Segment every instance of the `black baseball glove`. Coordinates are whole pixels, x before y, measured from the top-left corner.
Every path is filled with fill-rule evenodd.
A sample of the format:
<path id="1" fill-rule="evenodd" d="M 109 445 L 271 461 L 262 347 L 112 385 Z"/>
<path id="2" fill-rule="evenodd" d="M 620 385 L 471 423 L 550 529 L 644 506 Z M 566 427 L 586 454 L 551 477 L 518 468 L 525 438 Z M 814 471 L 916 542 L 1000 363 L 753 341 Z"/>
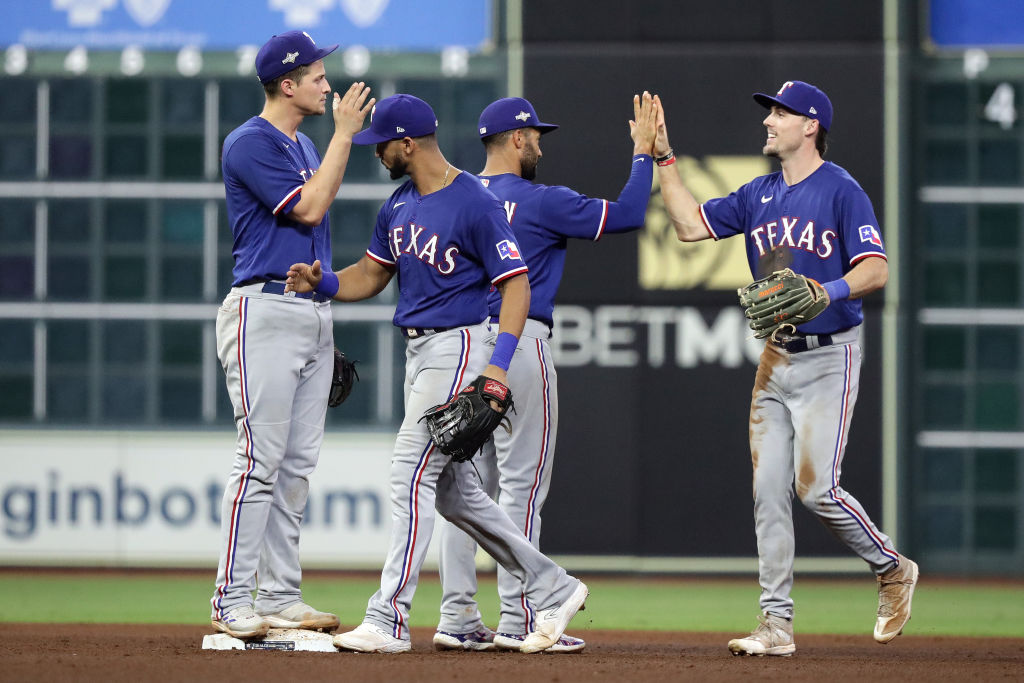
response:
<path id="1" fill-rule="evenodd" d="M 359 379 L 355 366 L 356 362 L 351 360 L 341 351 L 334 348 L 334 364 L 332 381 L 328 403 L 329 407 L 336 407 L 345 401 L 351 393 L 355 384 Z"/>
<path id="2" fill-rule="evenodd" d="M 432 440 L 441 452 L 449 456 L 456 462 L 464 462 L 471 459 L 490 438 L 494 430 L 500 425 L 507 430 L 511 430 L 507 413 L 512 407 L 512 398 L 510 389 L 499 381 L 483 376 L 479 376 L 447 403 L 435 406 L 428 410 L 420 420 L 425 420 Z M 493 400 L 500 408 L 496 411 L 491 405 Z"/>
<path id="3" fill-rule="evenodd" d="M 786 326 L 795 332 L 796 326 L 812 320 L 828 307 L 830 300 L 824 288 L 816 281 L 786 268 L 758 280 L 743 288 L 737 290 L 741 305 L 745 307 L 745 314 L 756 338 L 773 337 Z"/>

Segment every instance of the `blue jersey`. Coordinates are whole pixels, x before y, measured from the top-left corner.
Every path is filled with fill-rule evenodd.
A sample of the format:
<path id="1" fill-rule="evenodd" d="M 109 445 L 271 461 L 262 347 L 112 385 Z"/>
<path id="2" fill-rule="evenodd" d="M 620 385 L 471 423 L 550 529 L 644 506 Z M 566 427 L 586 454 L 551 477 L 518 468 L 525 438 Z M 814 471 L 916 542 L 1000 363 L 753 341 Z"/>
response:
<path id="1" fill-rule="evenodd" d="M 530 268 L 531 301 L 528 317 L 552 325 L 554 303 L 564 270 L 568 237 L 598 241 L 603 234 L 634 230 L 643 226 L 653 173 L 653 164 L 650 155 L 635 155 L 633 159 L 631 175 L 617 202 L 586 197 L 567 187 L 535 184 L 515 174 L 504 174 L 480 177 L 482 184 L 503 202 L 507 219 L 522 250 L 523 257 Z M 501 298 L 495 289 L 489 296 L 490 316 L 498 316 Z"/>
<path id="2" fill-rule="evenodd" d="M 866 257 L 886 257 L 876 218 L 869 197 L 847 171 L 830 162 L 826 162 L 807 178 L 791 187 L 786 185 L 781 172 L 758 177 L 727 197 L 710 200 L 701 205 L 701 214 L 709 233 L 716 239 L 745 233 L 747 254 L 751 272 L 755 278 L 764 277 L 769 271 L 788 266 L 796 272 L 822 282 L 838 279 Z M 863 321 L 861 299 L 848 299 L 833 303 L 819 316 L 798 328 L 801 333 L 826 334 L 856 326 Z M 789 252 L 778 259 L 779 254 L 768 255 L 778 249 L 785 249 Z"/>
<path id="3" fill-rule="evenodd" d="M 500 203 L 474 176 L 460 172 L 446 188 L 422 196 L 410 179 L 397 189 L 379 211 L 372 240 L 366 254 L 374 261 L 397 270 L 399 297 L 393 323 L 400 327 L 449 328 L 481 323 L 487 316 L 486 294 L 491 286 L 528 270 Z"/>
<path id="4" fill-rule="evenodd" d="M 254 117 L 228 135 L 223 144 L 222 169 L 226 192 L 227 213 L 233 236 L 233 285 L 256 280 L 284 280 L 290 266 L 294 263 L 320 261 L 325 269 L 330 269 L 331 255 L 329 219 L 326 214 L 319 225 L 312 227 L 289 219 L 288 214 L 298 202 L 303 185 L 320 166 L 320 156 L 311 140 L 300 132 L 295 142 L 263 118 Z"/>

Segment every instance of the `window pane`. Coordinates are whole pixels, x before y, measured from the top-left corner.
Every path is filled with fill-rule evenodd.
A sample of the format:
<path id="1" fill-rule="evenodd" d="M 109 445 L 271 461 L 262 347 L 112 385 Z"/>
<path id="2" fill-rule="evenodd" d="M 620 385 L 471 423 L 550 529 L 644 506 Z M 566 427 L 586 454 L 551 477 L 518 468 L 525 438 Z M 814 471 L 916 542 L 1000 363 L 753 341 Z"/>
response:
<path id="1" fill-rule="evenodd" d="M 0 136 L 0 177 L 26 180 L 35 178 L 36 166 L 35 156 L 36 148 L 36 142 L 34 136 L 16 134 Z"/>
<path id="2" fill-rule="evenodd" d="M 160 390 L 160 419 L 178 422 L 198 422 L 201 417 L 201 383 L 198 379 L 164 378 L 161 383 Z"/>
<path id="3" fill-rule="evenodd" d="M 963 450 L 947 449 L 929 449 L 921 451 L 923 466 L 923 491 L 930 493 L 960 493 L 964 487 L 964 454 Z"/>
<path id="4" fill-rule="evenodd" d="M 253 79 L 224 81 L 220 82 L 219 113 L 221 124 L 230 130 L 242 124 L 250 118 L 259 114 L 262 109 L 265 99 L 263 89 L 254 77 Z"/>
<path id="5" fill-rule="evenodd" d="M 19 363 L 32 363 L 34 355 L 34 322 L 29 320 L 13 320 L 0 320 L 0 366 L 8 366 Z"/>
<path id="6" fill-rule="evenodd" d="M 149 118 L 149 82 L 145 80 L 133 79 L 112 79 L 107 82 L 106 101 L 106 121 L 113 123 L 147 123 Z"/>
<path id="7" fill-rule="evenodd" d="M 174 124 L 195 124 L 200 125 L 204 122 L 205 104 L 205 82 L 182 79 L 162 81 L 162 103 L 161 112 L 164 122 Z"/>
<path id="8" fill-rule="evenodd" d="M 91 359 L 93 342 L 92 328 L 94 323 L 90 321 L 66 320 L 55 320 L 47 323 L 47 355 L 49 364 L 85 364 Z"/>
<path id="9" fill-rule="evenodd" d="M 47 417 L 52 422 L 76 422 L 80 423 L 89 421 L 91 405 L 90 396 L 90 383 L 88 375 L 80 373 L 71 374 L 63 373 L 50 373 L 47 384 Z"/>
<path id="10" fill-rule="evenodd" d="M 201 365 L 202 359 L 202 322 L 162 322 L 160 326 L 160 361 L 162 366 L 178 366 L 197 367 Z"/>
<path id="11" fill-rule="evenodd" d="M 143 321 L 109 321 L 104 323 L 103 330 L 103 359 L 109 363 L 118 363 L 137 364 L 143 362 L 147 356 L 148 340 L 147 323 Z"/>
<path id="12" fill-rule="evenodd" d="M 1020 181 L 1019 147 L 1013 139 L 1005 140 L 991 140 L 979 142 L 979 177 L 982 182 L 994 184 L 1016 184 Z"/>
<path id="13" fill-rule="evenodd" d="M 203 158 L 203 137 L 199 135 L 169 135 L 163 139 L 163 162 L 162 175 L 167 178 L 202 178 L 204 169 Z"/>
<path id="14" fill-rule="evenodd" d="M 1019 266 L 1015 263 L 1003 263 L 980 260 L 978 271 L 978 281 L 977 296 L 979 305 L 1004 306 L 1015 306 L 1019 301 Z"/>
<path id="15" fill-rule="evenodd" d="M 945 183 L 950 182 L 959 183 L 967 181 L 967 147 L 965 142 L 943 142 L 933 141 L 926 144 L 924 173 L 926 181 L 932 183 Z"/>
<path id="16" fill-rule="evenodd" d="M 105 215 L 104 222 L 106 229 L 105 234 L 106 242 L 110 243 L 133 244 L 142 244 L 146 242 L 148 231 L 148 202 L 144 200 L 107 200 L 105 207 Z"/>
<path id="17" fill-rule="evenodd" d="M 979 383 L 976 397 L 977 405 L 976 426 L 983 429 L 1014 429 L 1020 426 L 1019 421 L 1019 409 L 1018 388 L 1016 384 L 1005 382 L 993 382 L 991 383 Z"/>
<path id="18" fill-rule="evenodd" d="M 55 123 L 83 123 L 92 120 L 93 87 L 96 81 L 88 78 L 77 78 L 51 81 L 50 94 L 50 108 L 51 120 Z"/>
<path id="19" fill-rule="evenodd" d="M 67 178 L 81 178 L 90 176 L 93 162 L 92 158 L 93 152 L 91 139 L 86 135 L 53 135 L 50 141 L 50 158 L 49 163 L 51 176 L 58 179 Z"/>
<path id="20" fill-rule="evenodd" d="M 978 207 L 978 243 L 979 247 L 998 248 L 1015 248 L 1019 246 L 1021 229 L 1020 218 L 1020 208 L 1016 206 L 994 205 L 983 205 Z"/>
<path id="21" fill-rule="evenodd" d="M 925 92 L 925 103 L 924 112 L 926 116 L 927 123 L 938 125 L 961 125 L 966 123 L 967 119 L 966 103 L 968 98 L 966 85 L 962 84 L 937 83 L 927 85 Z"/>
<path id="22" fill-rule="evenodd" d="M 961 305 L 966 303 L 967 294 L 966 289 L 966 267 L 963 263 L 949 262 L 933 262 L 925 265 L 925 290 L 924 297 L 926 305 Z"/>
<path id="23" fill-rule="evenodd" d="M 48 215 L 48 235 L 51 246 L 86 245 L 92 241 L 91 205 L 89 200 L 50 200 Z"/>
<path id="24" fill-rule="evenodd" d="M 918 523 L 915 528 L 922 530 L 922 542 L 926 548 L 939 550 L 954 550 L 963 547 L 963 512 L 960 507 L 949 505 L 928 505 L 918 516 Z"/>
<path id="25" fill-rule="evenodd" d="M 165 202 L 162 208 L 162 215 L 161 238 L 165 244 L 201 245 L 203 241 L 204 225 L 203 208 L 202 204 L 187 202 Z"/>
<path id="26" fill-rule="evenodd" d="M 965 409 L 966 405 L 965 392 L 962 386 L 933 384 L 926 385 L 923 397 L 924 422 L 927 427 L 952 429 L 958 427 L 963 427 L 965 423 Z"/>
<path id="27" fill-rule="evenodd" d="M 997 328 L 983 328 L 978 328 L 977 337 L 977 367 L 982 370 L 1016 371 L 1020 365 L 1020 334 L 1017 329 Z"/>
<path id="28" fill-rule="evenodd" d="M 35 204 L 33 200 L 3 199 L 0 203 L 0 245 L 0 251 L 17 245 L 29 247 L 33 247 L 35 232 Z"/>
<path id="29" fill-rule="evenodd" d="M 974 530 L 975 542 L 975 547 L 979 549 L 1004 550 L 1012 550 L 1015 546 L 1017 519 L 1016 511 L 1012 508 L 1007 506 L 980 506 L 975 511 L 975 526 Z"/>
<path id="30" fill-rule="evenodd" d="M 130 301 L 136 301 L 144 299 L 147 294 L 147 270 L 145 258 L 137 256 L 124 257 L 116 256 L 108 256 L 105 260 L 103 276 L 105 284 L 104 291 L 104 297 L 111 300 Z"/>
<path id="31" fill-rule="evenodd" d="M 36 120 L 36 109 L 37 99 L 35 95 L 37 83 L 36 79 L 29 79 L 5 77 L 4 82 L 4 87 L 0 89 L 0 123 L 17 123 L 34 124 Z"/>
<path id="32" fill-rule="evenodd" d="M 147 400 L 145 380 L 141 379 L 143 373 L 133 373 L 121 375 L 109 375 L 104 378 L 103 385 L 103 421 L 108 422 L 139 422 L 143 421 L 146 411 Z"/>
<path id="33" fill-rule="evenodd" d="M 31 419 L 33 407 L 33 380 L 31 373 L 10 375 L 5 373 L 0 375 L 0 385 L 2 389 L 0 393 L 0 422 L 12 419 Z"/>
<path id="34" fill-rule="evenodd" d="M 201 257 L 166 257 L 162 259 L 161 280 L 161 297 L 167 300 L 201 300 L 203 289 L 203 273 Z"/>
<path id="35" fill-rule="evenodd" d="M 23 256 L 0 256 L 0 298 L 24 300 L 32 298 L 34 294 L 34 259 L 32 255 Z"/>
<path id="36" fill-rule="evenodd" d="M 945 247 L 962 247 L 966 245 L 966 237 L 968 233 L 968 221 L 967 206 L 960 204 L 931 204 L 925 206 L 923 210 L 926 227 L 924 244 L 931 246 L 938 245 Z"/>
<path id="37" fill-rule="evenodd" d="M 1015 491 L 1018 478 L 1018 452 L 1013 450 L 988 450 L 975 454 L 975 484 L 977 492 L 990 493 L 1011 493 Z"/>
<path id="38" fill-rule="evenodd" d="M 924 363 L 927 370 L 961 370 L 965 368 L 966 331 L 961 328 L 941 328 L 932 327 L 924 329 Z"/>
<path id="39" fill-rule="evenodd" d="M 75 301 L 87 300 L 91 298 L 91 266 L 90 259 L 85 256 L 68 257 L 58 256 L 49 258 L 49 273 L 60 273 L 60 277 L 51 277 L 48 281 L 48 299 Z"/>
<path id="40" fill-rule="evenodd" d="M 142 176 L 146 174 L 148 166 L 148 147 L 146 137 L 137 135 L 112 135 L 107 138 L 105 146 L 105 173 L 109 176 Z"/>

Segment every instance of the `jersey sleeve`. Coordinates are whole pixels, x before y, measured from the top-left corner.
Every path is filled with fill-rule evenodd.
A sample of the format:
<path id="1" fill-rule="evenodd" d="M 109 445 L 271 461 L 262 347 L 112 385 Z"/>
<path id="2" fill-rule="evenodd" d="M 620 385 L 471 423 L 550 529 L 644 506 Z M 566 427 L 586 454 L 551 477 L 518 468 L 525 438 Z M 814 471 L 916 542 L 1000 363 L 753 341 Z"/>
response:
<path id="1" fill-rule="evenodd" d="M 528 272 L 516 239 L 501 205 L 495 200 L 493 207 L 488 207 L 480 214 L 477 225 L 470 233 L 474 247 L 492 284 L 497 284 L 516 275 Z"/>
<path id="2" fill-rule="evenodd" d="M 877 221 L 870 200 L 862 189 L 858 188 L 844 194 L 840 207 L 840 231 L 842 243 L 851 267 L 865 258 L 873 256 L 887 258 Z"/>
<path id="3" fill-rule="evenodd" d="M 226 151 L 224 159 L 225 175 L 236 178 L 242 183 L 275 215 L 284 214 L 290 211 L 298 201 L 300 193 L 305 182 L 301 175 L 275 141 L 263 134 L 249 134 L 241 137 Z"/>
<path id="4" fill-rule="evenodd" d="M 699 208 L 702 220 L 710 236 L 717 240 L 744 232 L 744 227 L 747 223 L 748 212 L 746 200 L 748 193 L 749 184 L 741 187 L 725 197 L 712 199 L 701 204 Z"/>
<path id="5" fill-rule="evenodd" d="M 375 262 L 385 266 L 394 267 L 396 263 L 396 258 L 392 251 L 390 241 L 389 221 L 390 213 L 387 209 L 391 202 L 386 202 L 379 210 L 370 244 L 366 251 L 366 255 Z"/>

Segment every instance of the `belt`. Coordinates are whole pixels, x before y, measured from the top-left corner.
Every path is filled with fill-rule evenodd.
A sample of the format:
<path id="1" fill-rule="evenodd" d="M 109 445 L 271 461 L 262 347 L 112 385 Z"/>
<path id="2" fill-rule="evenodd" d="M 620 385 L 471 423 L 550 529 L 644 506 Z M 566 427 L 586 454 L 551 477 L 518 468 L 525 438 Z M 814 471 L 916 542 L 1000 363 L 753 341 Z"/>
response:
<path id="1" fill-rule="evenodd" d="M 310 299 L 318 303 L 328 302 L 330 298 L 322 294 L 313 291 L 300 293 L 296 292 L 290 292 L 286 295 L 304 299 Z M 261 291 L 265 293 L 281 295 L 285 295 L 285 283 L 274 281 L 268 281 L 264 283 Z"/>
<path id="2" fill-rule="evenodd" d="M 791 334 L 777 335 L 777 340 L 768 340 L 774 345 L 784 349 L 790 353 L 797 353 L 837 344 L 849 343 L 855 336 L 855 327 L 827 334 Z"/>
<path id="3" fill-rule="evenodd" d="M 400 329 L 403 336 L 409 339 L 414 339 L 457 328 L 453 327 L 420 328 L 410 327 L 402 327 Z"/>

